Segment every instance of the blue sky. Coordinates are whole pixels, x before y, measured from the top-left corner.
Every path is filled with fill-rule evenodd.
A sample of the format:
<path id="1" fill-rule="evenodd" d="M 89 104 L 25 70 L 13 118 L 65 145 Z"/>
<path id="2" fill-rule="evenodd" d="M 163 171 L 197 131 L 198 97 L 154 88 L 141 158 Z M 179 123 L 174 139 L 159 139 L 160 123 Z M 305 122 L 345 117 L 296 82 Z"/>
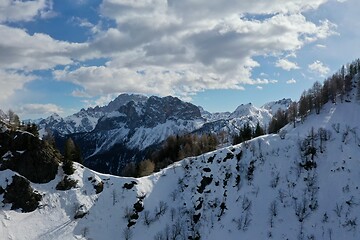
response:
<path id="1" fill-rule="evenodd" d="M 23 118 L 33 118 L 44 117 L 54 112 L 66 116 L 87 107 L 106 104 L 122 92 L 163 96 L 172 95 L 201 106 L 210 111 L 233 111 L 239 104 L 251 102 L 258 106 L 270 101 L 286 98 L 297 100 L 302 92 L 307 89 L 316 81 L 321 81 L 347 63 L 359 57 L 360 19 L 358 12 L 360 0 L 257 0 L 228 0 L 224 1 L 212 0 L 64 0 L 60 1 L 44 0 L 23 1 L 1 0 L 0 8 L 0 109 L 6 110 L 11 108 Z"/>

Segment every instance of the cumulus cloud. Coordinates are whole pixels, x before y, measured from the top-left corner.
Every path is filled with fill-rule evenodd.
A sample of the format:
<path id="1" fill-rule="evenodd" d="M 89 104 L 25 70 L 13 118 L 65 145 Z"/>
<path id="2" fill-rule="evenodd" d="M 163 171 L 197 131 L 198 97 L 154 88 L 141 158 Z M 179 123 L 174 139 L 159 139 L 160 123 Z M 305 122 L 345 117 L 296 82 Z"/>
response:
<path id="1" fill-rule="evenodd" d="M 276 63 L 276 67 L 279 67 L 285 70 L 289 71 L 293 69 L 297 69 L 301 68 L 297 65 L 297 63 L 292 62 L 287 59 L 279 59 Z"/>
<path id="2" fill-rule="evenodd" d="M 122 68 L 99 66 L 91 66 L 89 67 L 81 67 L 73 71 L 67 69 L 54 71 L 54 77 L 58 80 L 69 81 L 83 87 L 83 90 L 79 90 L 73 93 L 74 95 L 85 94 L 92 96 L 103 95 L 122 92 L 133 92 L 147 94 L 152 94 L 164 96 L 167 95 L 174 95 L 185 98 L 197 92 L 207 89 L 227 89 L 229 88 L 244 89 L 240 86 L 236 86 L 237 80 L 229 81 L 219 76 L 204 69 L 201 70 L 197 69 L 185 69 L 178 66 L 177 70 L 171 69 L 166 70 L 163 67 L 141 68 L 137 71 L 127 68 Z"/>
<path id="3" fill-rule="evenodd" d="M 0 25 L 0 51 L 0 64 L 3 69 L 21 69 L 27 71 L 49 69 L 60 66 L 71 65 L 53 72 L 55 78 L 60 81 L 68 81 L 78 85 L 78 90 L 72 92 L 74 96 L 89 97 L 122 92 L 132 92 L 162 95 L 175 95 L 186 98 L 200 91 L 208 89 L 244 89 L 244 85 L 272 84 L 277 81 L 264 79 L 252 79 L 252 70 L 260 65 L 255 59 L 259 56 L 283 56 L 289 54 L 294 54 L 306 44 L 335 34 L 336 25 L 327 20 L 315 23 L 304 17 L 304 12 L 317 8 L 328 0 L 292 0 L 288 1 L 278 0 L 271 1 L 265 0 L 254 1 L 250 0 L 209 1 L 175 0 L 104 0 L 99 7 L 102 16 L 113 20 L 116 24 L 107 29 L 103 29 L 85 19 L 74 18 L 73 21 L 92 30 L 93 34 L 86 43 L 73 43 L 56 40 L 45 34 L 38 33 L 31 35 L 24 30 L 3 25 Z M 16 17 L 12 13 L 12 19 L 31 19 L 50 6 L 51 1 L 38 0 L 31 2 L 39 4 L 29 17 Z M 102 66 L 85 66 L 80 63 L 86 59 L 107 58 L 108 62 Z M 276 65 L 286 70 L 298 68 L 297 64 L 282 58 Z M 11 17 L 3 17 L 4 21 L 8 21 Z"/>
<path id="4" fill-rule="evenodd" d="M 28 115 L 26 116 L 33 115 L 49 115 L 55 113 L 60 114 L 64 112 L 62 108 L 54 104 L 25 104 L 20 108 L 16 111 L 21 115 Z"/>
<path id="5" fill-rule="evenodd" d="M 206 89 L 243 89 L 243 85 L 250 84 L 267 84 L 274 83 L 268 80 L 260 83 L 258 79 L 252 79 L 252 70 L 260 64 L 253 59 L 258 56 L 268 55 L 277 56 L 285 53 L 293 55 L 306 44 L 335 34 L 335 25 L 326 20 L 316 23 L 307 20 L 302 13 L 310 9 L 316 9 L 327 0 L 312 0 L 307 2 L 295 0 L 285 2 L 278 0 L 270 2 L 264 0 L 255 2 L 250 0 L 221 2 L 211 1 L 191 1 L 141 0 L 137 1 L 121 0 L 105 0 L 101 5 L 100 10 L 103 15 L 115 20 L 117 25 L 95 34 L 93 40 L 89 42 L 87 58 L 91 49 L 93 56 L 107 56 L 110 60 L 103 66 L 82 66 L 76 69 L 65 69 L 54 72 L 54 76 L 59 80 L 72 82 L 79 85 L 80 89 L 72 93 L 77 96 L 93 96 L 117 92 L 132 91 L 140 93 L 165 95 L 170 94 L 185 97 Z M 277 65 L 287 70 L 299 68 L 297 64 L 285 59 L 278 61 Z M 259 15 L 265 15 L 262 19 L 248 18 L 248 14 Z"/>
<path id="6" fill-rule="evenodd" d="M 310 64 L 308 66 L 309 70 L 314 73 L 317 74 L 318 74 L 322 77 L 325 77 L 330 71 L 329 67 L 328 67 L 321 62 L 322 61 L 317 60 Z"/>
<path id="7" fill-rule="evenodd" d="M 32 20 L 35 16 L 46 17 L 48 16 L 52 9 L 52 0 L 40 0 L 24 1 L 4 0 L 0 1 L 0 22 L 9 22 L 24 21 L 28 21 Z"/>
<path id="8" fill-rule="evenodd" d="M 292 78 L 293 79 L 291 79 L 285 82 L 288 84 L 295 84 L 296 82 L 296 80 Z"/>
<path id="9" fill-rule="evenodd" d="M 5 100 L 9 97 L 13 95 L 15 91 L 23 88 L 24 84 L 33 80 L 37 77 L 33 75 L 21 73 L 11 70 L 5 70 L 0 68 L 0 87 L 1 85 L 0 92 L 0 103 L 4 103 Z"/>
<path id="10" fill-rule="evenodd" d="M 66 65 L 74 63 L 73 58 L 80 58 L 82 50 L 85 50 L 87 44 L 70 43 L 65 41 L 59 41 L 52 38 L 48 35 L 40 33 L 36 33 L 32 35 L 28 34 L 24 29 L 15 28 L 0 24 L 0 34 L 1 38 L 0 43 L 0 49 L 1 53 L 0 58 L 0 64 L 1 68 L 10 69 L 19 69 L 27 71 L 49 69 L 59 65 Z"/>

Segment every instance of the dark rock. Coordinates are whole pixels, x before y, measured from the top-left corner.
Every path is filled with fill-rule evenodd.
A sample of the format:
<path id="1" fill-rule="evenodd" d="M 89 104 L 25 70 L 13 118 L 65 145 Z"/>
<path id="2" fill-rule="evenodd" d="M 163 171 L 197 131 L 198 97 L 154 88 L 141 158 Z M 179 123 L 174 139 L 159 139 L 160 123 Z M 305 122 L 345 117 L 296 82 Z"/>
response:
<path id="1" fill-rule="evenodd" d="M 211 169 L 207 167 L 202 169 L 204 170 L 202 171 L 207 172 L 211 172 Z"/>
<path id="2" fill-rule="evenodd" d="M 202 213 L 197 213 L 199 214 L 194 214 L 193 216 L 193 220 L 195 224 L 200 220 L 201 214 Z"/>
<path id="3" fill-rule="evenodd" d="M 96 190 L 96 194 L 98 194 L 102 192 L 104 187 L 104 183 L 102 182 L 97 183 L 99 184 L 94 185 L 94 189 Z"/>
<path id="4" fill-rule="evenodd" d="M 202 185 L 198 186 L 198 190 L 197 188 L 198 193 L 203 193 L 204 190 L 207 185 L 211 184 L 212 180 L 213 180 L 212 175 L 209 177 L 204 176 L 202 179 L 200 184 Z"/>
<path id="5" fill-rule="evenodd" d="M 77 211 L 76 212 L 74 218 L 75 219 L 83 218 L 88 212 L 86 207 L 84 206 L 86 205 L 81 205 Z"/>
<path id="6" fill-rule="evenodd" d="M 227 162 L 226 161 L 233 158 L 234 156 L 234 154 L 229 152 L 229 154 L 228 152 L 226 156 L 223 160 L 223 162 Z"/>
<path id="7" fill-rule="evenodd" d="M 137 182 L 133 181 L 130 182 L 132 183 L 125 183 L 123 186 L 123 188 L 130 190 L 131 189 L 135 186 L 133 185 L 137 185 Z"/>
<path id="8" fill-rule="evenodd" d="M 136 212 L 140 212 L 144 210 L 144 207 L 142 202 L 141 201 L 137 201 L 134 205 L 134 209 Z"/>

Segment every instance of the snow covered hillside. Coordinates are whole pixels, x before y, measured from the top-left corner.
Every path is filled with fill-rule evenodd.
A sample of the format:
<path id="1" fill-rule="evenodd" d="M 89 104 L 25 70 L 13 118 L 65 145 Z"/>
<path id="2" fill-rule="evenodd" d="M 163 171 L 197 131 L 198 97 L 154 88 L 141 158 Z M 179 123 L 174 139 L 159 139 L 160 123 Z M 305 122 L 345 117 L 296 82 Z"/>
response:
<path id="1" fill-rule="evenodd" d="M 42 195 L 39 208 L 32 212 L 22 213 L 18 210 L 10 210 L 12 204 L 3 204 L 0 213 L 0 239 L 7 239 L 201 239 L 358 239 L 360 234 L 358 218 L 360 211 L 360 150 L 359 126 L 360 118 L 360 105 L 354 101 L 335 104 L 327 103 L 319 114 L 309 115 L 303 123 L 297 123 L 295 129 L 290 123 L 280 135 L 266 135 L 238 145 L 225 148 L 199 156 L 185 159 L 168 167 L 153 175 L 137 179 L 117 177 L 97 173 L 77 164 L 75 173 L 69 177 L 77 182 L 76 187 L 65 191 L 55 190 L 56 186 L 65 175 L 60 168 L 55 179 L 45 184 L 31 184 L 32 188 Z M 0 173 L 0 186 L 6 190 L 16 172 L 7 170 Z"/>

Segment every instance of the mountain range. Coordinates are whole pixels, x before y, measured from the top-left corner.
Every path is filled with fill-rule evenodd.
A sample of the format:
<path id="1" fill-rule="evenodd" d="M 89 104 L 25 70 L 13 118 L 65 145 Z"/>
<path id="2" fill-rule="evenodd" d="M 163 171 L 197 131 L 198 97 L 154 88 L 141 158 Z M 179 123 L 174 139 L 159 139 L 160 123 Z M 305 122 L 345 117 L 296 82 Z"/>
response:
<path id="1" fill-rule="evenodd" d="M 133 94 L 121 94 L 106 106 L 84 109 L 70 116 L 63 118 L 56 114 L 50 116 L 38 122 L 41 137 L 51 132 L 55 137 L 61 149 L 65 140 L 70 137 L 80 146 L 84 159 L 84 164 L 92 169 L 105 173 L 119 175 L 127 164 L 131 162 L 139 162 L 160 146 L 163 141 L 170 136 L 182 135 L 191 133 L 198 134 L 222 134 L 222 146 L 229 145 L 232 141 L 232 137 L 239 133 L 244 124 L 248 124 L 254 129 L 258 122 L 264 129 L 268 125 L 274 113 L 279 109 L 286 110 L 291 102 L 290 98 L 266 104 L 259 109 L 250 103 L 240 105 L 233 113 L 209 113 L 202 108 L 170 96 L 161 98 L 155 96 L 149 97 Z"/>
<path id="2" fill-rule="evenodd" d="M 33 145 L 14 144 L 23 141 L 29 143 L 35 137 L 28 133 L 20 131 L 12 132 L 3 125 L 0 139 L 7 138 L 10 144 L 1 143 L 2 161 L 0 179 L 0 239 L 133 239 L 173 239 L 177 240 L 196 239 L 358 239 L 360 234 L 359 224 L 360 204 L 359 177 L 360 141 L 359 135 L 360 107 L 355 87 L 346 94 L 345 100 L 340 96 L 323 104 L 320 109 L 307 111 L 306 116 L 284 126 L 279 134 L 264 135 L 237 145 L 228 146 L 197 156 L 187 158 L 173 164 L 152 175 L 139 178 L 120 177 L 96 172 L 74 162 L 74 174 L 63 173 L 60 160 L 47 163 L 59 168 L 42 181 L 31 178 L 32 171 L 15 170 L 13 163 L 29 152 L 38 153 L 40 143 Z M 140 120 L 144 127 L 152 128 L 168 122 L 193 123 L 201 120 L 204 126 L 206 122 L 200 115 L 200 110 L 187 104 L 182 105 L 188 114 L 179 116 L 176 111 L 171 114 L 158 114 L 158 109 L 177 104 L 179 100 L 171 97 L 165 98 L 169 105 L 162 105 L 162 99 L 151 97 L 146 102 L 131 102 L 124 105 L 114 115 L 101 118 L 90 135 L 125 126 L 134 135 L 137 131 L 130 125 Z M 17 189 L 26 189 L 20 192 L 24 198 L 23 202 L 15 202 L 13 197 Z M 242 105 L 235 113 L 252 112 L 250 105 Z M 152 117 L 147 118 L 141 117 L 147 110 Z M 48 146 L 46 152 L 56 151 Z M 44 156 L 40 162 L 48 162 Z M 357 76 L 353 81 L 355 86 Z"/>

